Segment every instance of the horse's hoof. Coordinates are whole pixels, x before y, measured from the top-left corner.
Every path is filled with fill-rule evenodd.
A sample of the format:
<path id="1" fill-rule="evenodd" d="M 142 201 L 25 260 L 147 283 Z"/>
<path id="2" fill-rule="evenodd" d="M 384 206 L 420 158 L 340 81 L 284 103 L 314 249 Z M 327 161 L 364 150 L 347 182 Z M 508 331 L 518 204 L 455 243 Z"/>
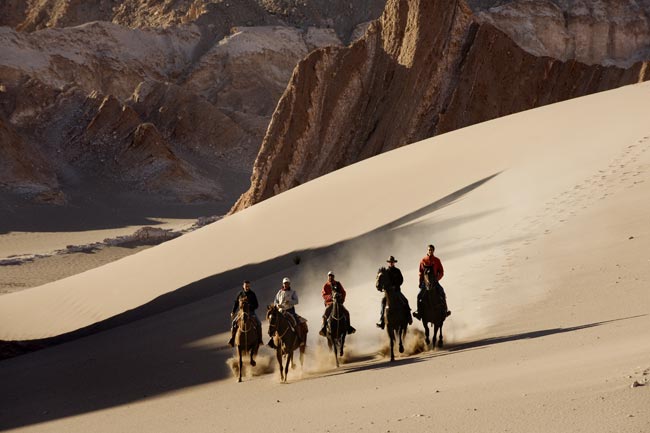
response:
<path id="1" fill-rule="evenodd" d="M 256 366 L 256 361 L 252 360 L 251 359 L 250 365 L 254 367 Z"/>
<path id="2" fill-rule="evenodd" d="M 241 383 L 242 381 L 242 380 L 240 377 L 238 380 L 238 383 Z"/>
<path id="3" fill-rule="evenodd" d="M 441 341 L 439 341 L 437 347 L 439 348 L 443 348 L 443 342 Z"/>
<path id="4" fill-rule="evenodd" d="M 428 346 L 430 343 L 430 339 L 426 338 L 425 340 L 425 344 Z"/>
<path id="5" fill-rule="evenodd" d="M 404 347 L 402 346 L 399 347 L 399 352 L 402 353 L 404 352 Z"/>

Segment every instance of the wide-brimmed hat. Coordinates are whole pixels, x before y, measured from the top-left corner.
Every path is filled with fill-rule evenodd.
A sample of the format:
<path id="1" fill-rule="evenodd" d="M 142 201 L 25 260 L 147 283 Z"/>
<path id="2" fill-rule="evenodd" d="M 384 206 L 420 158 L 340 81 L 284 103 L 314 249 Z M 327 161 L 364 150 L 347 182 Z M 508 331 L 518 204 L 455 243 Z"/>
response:
<path id="1" fill-rule="evenodd" d="M 397 260 L 396 260 L 394 256 L 391 255 L 386 261 L 386 262 L 391 263 L 395 263 L 399 261 Z"/>

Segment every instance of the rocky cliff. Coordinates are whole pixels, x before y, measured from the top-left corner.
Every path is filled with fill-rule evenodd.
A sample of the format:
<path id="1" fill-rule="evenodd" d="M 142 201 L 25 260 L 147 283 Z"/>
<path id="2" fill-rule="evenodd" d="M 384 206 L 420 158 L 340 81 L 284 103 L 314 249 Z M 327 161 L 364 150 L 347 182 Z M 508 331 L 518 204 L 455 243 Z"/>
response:
<path id="1" fill-rule="evenodd" d="M 384 1 L 366 0 L 367 9 L 346 14 L 344 20 L 336 20 L 336 14 L 349 10 L 349 3 L 320 1 L 290 5 L 294 2 L 273 1 L 255 2 L 167 1 L 147 2 L 98 0 L 93 2 L 46 0 L 1 3 L 0 23 L 16 28 L 0 27 L 0 114 L 11 135 L 3 134 L 0 145 L 11 139 L 29 151 L 33 158 L 47 162 L 51 175 L 47 183 L 34 174 L 31 185 L 46 185 L 63 204 L 67 195 L 78 187 L 92 190 L 93 183 L 111 181 L 113 190 L 155 192 L 172 202 L 229 201 L 221 207 L 227 209 L 243 190 L 272 113 L 298 61 L 317 46 L 342 44 L 338 33 L 349 36 L 358 24 L 378 16 Z M 24 180 L 10 178 L 23 163 L 16 159 L 19 152 L 6 153 L 7 158 L 0 159 L 0 169 L 8 178 L 0 183 L 0 190 L 44 202 L 46 197 L 35 189 L 18 187 Z"/>
<path id="2" fill-rule="evenodd" d="M 251 186 L 234 207 L 234 212 L 326 173 L 379 153 L 444 132 L 519 111 L 647 79 L 646 64 L 639 63 L 627 69 L 588 65 L 574 61 L 563 61 L 533 55 L 520 48 L 506 35 L 492 25 L 480 22 L 464 2 L 456 0 L 389 0 L 381 18 L 372 24 L 363 38 L 348 47 L 328 47 L 314 51 L 298 65 L 276 109 L 254 166 Z"/>
<path id="3" fill-rule="evenodd" d="M 504 32 L 520 46 L 533 54 L 540 56 L 549 56 L 562 60 L 572 59 L 591 64 L 615 65 L 627 67 L 636 62 L 650 57 L 650 0 L 517 0 L 482 3 L 475 1 L 478 20 L 492 24 Z"/>

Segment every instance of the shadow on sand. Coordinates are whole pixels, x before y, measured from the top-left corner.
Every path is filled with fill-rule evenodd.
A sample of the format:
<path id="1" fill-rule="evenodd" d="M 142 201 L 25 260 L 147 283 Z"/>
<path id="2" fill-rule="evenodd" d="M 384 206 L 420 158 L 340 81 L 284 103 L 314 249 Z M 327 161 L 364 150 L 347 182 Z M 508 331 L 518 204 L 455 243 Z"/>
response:
<path id="1" fill-rule="evenodd" d="M 359 244 L 389 241 L 396 236 L 404 236 L 421 229 L 414 220 L 448 205 L 493 178 L 496 174 L 471 184 L 444 198 L 415 211 L 405 217 L 358 237 L 319 249 L 293 252 L 262 263 L 251 264 L 195 282 L 122 314 L 71 333 L 43 340 L 0 343 L 4 358 L 24 354 L 0 362 L 0 381 L 3 385 L 0 401 L 0 429 L 15 428 L 121 405 L 180 389 L 232 377 L 226 361 L 233 353 L 229 346 L 220 345 L 216 336 L 230 328 L 229 317 L 223 317 L 224 302 L 230 304 L 232 288 L 238 286 L 244 277 L 255 280 L 296 266 L 295 257 L 312 258 L 323 257 L 351 243 Z M 451 228 L 484 216 L 488 212 L 440 222 L 440 229 Z M 385 368 L 419 360 L 403 359 L 394 364 L 378 363 L 364 368 Z M 258 291 L 258 297 L 272 294 Z M 42 347 L 47 349 L 27 354 Z"/>

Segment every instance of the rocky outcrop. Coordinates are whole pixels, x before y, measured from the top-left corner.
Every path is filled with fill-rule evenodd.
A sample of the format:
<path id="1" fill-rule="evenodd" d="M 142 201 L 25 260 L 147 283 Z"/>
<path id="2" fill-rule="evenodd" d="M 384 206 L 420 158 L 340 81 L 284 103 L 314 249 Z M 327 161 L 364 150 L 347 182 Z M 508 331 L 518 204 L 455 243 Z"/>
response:
<path id="1" fill-rule="evenodd" d="M 205 29 L 205 34 L 220 40 L 233 26 L 261 26 L 278 25 L 303 28 L 318 27 L 334 29 L 340 38 L 347 40 L 357 25 L 377 18 L 383 10 L 385 0 L 314 0 L 303 1 L 289 0 L 239 0 L 235 1 L 193 0 L 164 0 L 143 2 L 139 0 L 33 0 L 29 2 L 14 0 L 5 0 L 0 6 L 0 24 L 28 32 L 55 27 L 71 27 L 94 21 L 105 21 L 133 28 L 161 28 L 193 23 Z"/>
<path id="2" fill-rule="evenodd" d="M 0 117 L 0 161 L 5 161 L 0 166 L 0 190 L 11 190 L 18 191 L 25 195 L 33 198 L 38 202 L 62 204 L 64 199 L 59 188 L 58 182 L 54 172 L 42 154 L 27 143 L 14 131 L 10 124 Z"/>
<path id="3" fill-rule="evenodd" d="M 16 135 L 51 163 L 52 170 L 60 180 L 60 189 L 65 192 L 80 185 L 91 189 L 100 172 L 104 183 L 108 179 L 115 183 L 115 190 L 155 192 L 181 202 L 225 200 L 223 182 L 233 188 L 232 173 L 250 173 L 271 115 L 296 63 L 315 47 L 341 42 L 331 29 L 272 27 L 243 27 L 233 29 L 230 35 L 205 50 L 205 35 L 194 25 L 155 30 L 128 29 L 112 23 L 94 22 L 77 27 L 21 33 L 6 27 L 0 29 L 0 82 L 3 87 L 0 111 Z M 129 147 L 135 137 L 144 137 L 160 151 L 140 161 L 146 165 L 138 177 L 134 153 L 139 147 Z M 242 180 L 227 200 L 226 210 L 245 187 Z M 12 183 L 4 183 L 4 189 L 19 194 L 24 192 Z M 128 157 L 121 155 L 126 147 Z M 11 163 L 0 160 L 0 166 Z"/>
<path id="4" fill-rule="evenodd" d="M 650 56 L 650 2 L 634 0 L 517 0 L 484 8 L 476 4 L 478 20 L 492 24 L 504 32 L 520 46 L 533 54 L 540 56 L 549 56 L 562 60 L 576 60 L 590 64 L 616 65 L 627 67 Z"/>
<path id="5" fill-rule="evenodd" d="M 314 51 L 298 65 L 277 107 L 255 163 L 250 188 L 232 209 L 237 211 L 309 180 L 373 155 L 444 132 L 519 111 L 647 79 L 644 63 L 625 70 L 617 67 L 590 66 L 573 61 L 564 62 L 527 53 L 492 25 L 480 23 L 465 3 L 457 0 L 390 0 L 380 20 L 372 24 L 363 38 L 347 48 L 330 47 Z"/>

